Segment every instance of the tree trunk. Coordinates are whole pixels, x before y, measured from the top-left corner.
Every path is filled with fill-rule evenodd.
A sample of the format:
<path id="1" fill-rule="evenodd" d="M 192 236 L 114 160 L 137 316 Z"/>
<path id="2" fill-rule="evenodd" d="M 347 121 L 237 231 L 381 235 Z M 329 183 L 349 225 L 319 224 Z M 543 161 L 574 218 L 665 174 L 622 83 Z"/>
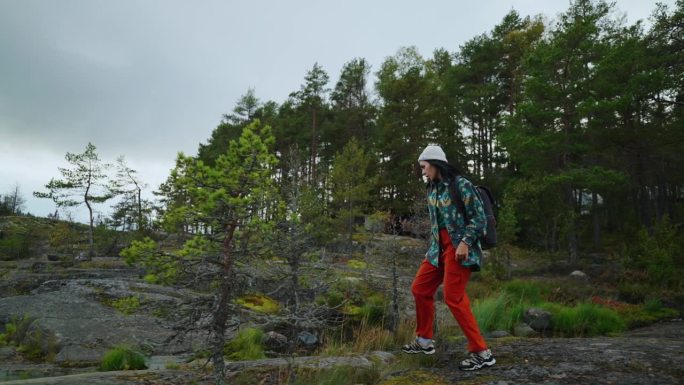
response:
<path id="1" fill-rule="evenodd" d="M 84 196 L 84 200 L 89 212 L 89 230 L 88 234 L 89 238 L 89 258 L 92 258 L 94 255 L 94 242 L 93 237 L 94 223 L 93 212 L 92 207 L 88 199 L 88 195 L 90 187 L 90 183 L 88 183 Z"/>
<path id="2" fill-rule="evenodd" d="M 233 257 L 231 252 L 236 224 L 230 224 L 227 233 L 226 237 L 223 242 L 222 269 L 222 273 L 220 285 L 220 290 L 213 316 L 212 327 L 212 360 L 214 368 L 215 385 L 225 385 L 224 375 L 225 367 L 223 354 L 225 341 L 225 328 L 228 317 L 228 308 L 229 300 L 232 294 L 233 264 Z"/>
<path id="3" fill-rule="evenodd" d="M 138 206 L 138 231 L 142 231 L 143 229 L 143 216 L 142 212 L 141 193 L 141 188 L 138 188 L 137 194 Z"/>
<path id="4" fill-rule="evenodd" d="M 298 273 L 299 265 L 299 254 L 297 249 L 293 249 L 289 254 L 290 262 L 291 274 L 291 278 L 293 294 L 295 302 L 294 312 L 296 313 L 299 309 L 299 299 L 298 295 L 299 289 L 299 277 Z"/>
<path id="5" fill-rule="evenodd" d="M 398 290 L 398 276 L 396 258 L 397 258 L 397 254 L 396 250 L 392 250 L 391 254 L 392 264 L 392 304 L 391 309 L 389 330 L 394 333 L 396 333 L 398 329 L 399 317 Z M 393 240 L 393 244 L 396 249 L 397 242 L 396 235 Z"/>
<path id="6" fill-rule="evenodd" d="M 575 211 L 575 199 L 574 199 L 571 186 L 567 185 L 564 188 L 565 201 L 569 211 L 565 214 L 569 216 L 567 227 L 567 236 L 569 256 L 569 262 L 571 266 L 575 266 L 578 262 L 578 244 L 576 228 Z"/>
<path id="7" fill-rule="evenodd" d="M 316 168 L 317 146 L 317 140 L 316 136 L 317 126 L 317 118 L 316 109 L 314 106 L 312 117 L 312 126 L 311 149 L 311 157 L 310 162 L 311 174 L 310 172 L 311 177 L 310 182 L 312 187 L 316 187 Z"/>
<path id="8" fill-rule="evenodd" d="M 592 212 L 593 232 L 593 236 L 594 246 L 596 247 L 600 246 L 601 242 L 600 221 L 599 214 L 598 209 L 599 211 L 598 204 L 598 194 L 594 191 L 592 191 Z"/>
<path id="9" fill-rule="evenodd" d="M 648 186 L 641 186 L 639 190 L 639 199 L 640 215 L 642 220 L 642 224 L 646 226 L 649 234 L 652 234 L 653 230 L 653 225 L 651 215 L 651 205 L 652 205 L 650 193 Z"/>
<path id="10" fill-rule="evenodd" d="M 353 204 L 350 195 L 349 200 L 349 224 L 348 228 L 349 236 L 349 258 L 352 259 L 353 257 L 353 220 L 354 222 L 353 213 Z"/>

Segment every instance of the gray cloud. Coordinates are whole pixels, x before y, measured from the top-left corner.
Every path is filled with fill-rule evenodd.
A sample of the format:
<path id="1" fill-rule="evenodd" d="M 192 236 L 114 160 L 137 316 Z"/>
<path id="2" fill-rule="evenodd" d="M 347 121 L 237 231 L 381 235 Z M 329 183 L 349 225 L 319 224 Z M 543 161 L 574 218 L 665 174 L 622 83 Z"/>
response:
<path id="1" fill-rule="evenodd" d="M 568 7 L 568 0 L 467 2 L 459 1 L 276 1 L 181 1 L 5 0 L 0 2 L 0 149 L 0 162 L 0 195 L 16 182 L 34 187 L 36 177 L 57 176 L 57 164 L 45 161 L 29 166 L 34 179 L 16 173 L 9 165 L 27 161 L 21 153 L 41 153 L 45 159 L 61 160 L 66 152 L 81 152 L 89 140 L 111 161 L 123 153 L 155 186 L 164 179 L 178 151 L 194 154 L 199 143 L 206 140 L 224 112 L 229 112 L 241 94 L 253 86 L 259 99 L 282 102 L 290 92 L 298 89 L 307 70 L 318 61 L 335 81 L 343 64 L 355 57 L 365 57 L 377 70 L 383 59 L 403 46 L 415 45 L 425 57 L 438 47 L 454 51 L 467 40 L 492 28 L 513 7 L 523 16 L 543 13 L 551 18 Z M 629 22 L 648 17 L 655 3 L 633 0 L 617 1 L 618 10 L 627 13 Z M 36 214 L 45 215 L 46 209 L 31 199 L 29 205 Z"/>

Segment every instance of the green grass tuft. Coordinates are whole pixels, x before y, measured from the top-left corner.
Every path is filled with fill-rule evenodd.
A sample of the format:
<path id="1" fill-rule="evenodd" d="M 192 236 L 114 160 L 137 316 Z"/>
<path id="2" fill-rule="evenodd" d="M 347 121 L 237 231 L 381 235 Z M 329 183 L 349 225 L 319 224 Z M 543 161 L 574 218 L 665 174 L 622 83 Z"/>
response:
<path id="1" fill-rule="evenodd" d="M 128 347 L 123 346 L 119 346 L 107 352 L 102 359 L 99 370 L 106 371 L 131 370 L 146 369 L 145 359 L 142 354 Z"/>
<path id="2" fill-rule="evenodd" d="M 542 302 L 544 298 L 550 291 L 548 285 L 539 282 L 518 280 L 517 279 L 508 282 L 503 286 L 503 290 L 511 296 L 511 297 L 533 305 Z"/>
<path id="3" fill-rule="evenodd" d="M 618 333 L 626 329 L 626 323 L 615 311 L 593 303 L 581 303 L 573 307 L 568 307 L 556 304 L 548 303 L 543 303 L 540 307 L 552 313 L 552 327 L 555 332 L 568 337 L 592 337 L 594 336 Z"/>
<path id="4" fill-rule="evenodd" d="M 234 339 L 227 343 L 224 349 L 224 355 L 233 360 L 253 360 L 266 358 L 262 341 L 264 334 L 261 330 L 254 328 L 247 328 L 240 331 Z"/>
<path id="5" fill-rule="evenodd" d="M 481 330 L 485 331 L 498 330 L 508 330 L 507 324 L 509 323 L 507 319 L 507 308 L 511 298 L 505 293 L 500 293 L 498 296 L 486 298 L 482 300 L 475 301 L 473 308 L 473 313 Z"/>

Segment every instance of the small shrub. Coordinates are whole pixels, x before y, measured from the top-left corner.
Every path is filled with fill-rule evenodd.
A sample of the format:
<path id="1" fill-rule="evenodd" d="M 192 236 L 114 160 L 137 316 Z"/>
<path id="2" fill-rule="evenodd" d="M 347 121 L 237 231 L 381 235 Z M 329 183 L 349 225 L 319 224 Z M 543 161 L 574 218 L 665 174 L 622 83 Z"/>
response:
<path id="1" fill-rule="evenodd" d="M 50 230 L 48 240 L 51 249 L 61 253 L 72 253 L 74 246 L 78 244 L 81 240 L 81 236 L 73 224 L 66 222 L 59 222 Z"/>
<path id="2" fill-rule="evenodd" d="M 2 335 L 2 340 L 5 340 L 4 344 L 10 344 L 19 345 L 23 341 L 33 320 L 29 317 L 25 315 L 21 317 L 13 316 L 8 323 L 4 325 L 5 331 Z"/>
<path id="3" fill-rule="evenodd" d="M 0 260 L 14 260 L 28 257 L 30 252 L 31 242 L 30 238 L 27 235 L 15 233 L 0 239 Z"/>
<path id="4" fill-rule="evenodd" d="M 253 360 L 265 358 L 264 347 L 262 341 L 264 334 L 261 330 L 254 328 L 247 328 L 240 331 L 234 339 L 227 343 L 224 349 L 224 355 L 233 360 Z"/>
<path id="5" fill-rule="evenodd" d="M 642 277 L 630 277 L 636 274 L 628 274 L 631 276 L 623 282 L 618 284 L 618 290 L 620 299 L 630 303 L 640 303 L 644 301 L 647 293 L 652 292 L 648 284 L 643 282 L 638 282 L 645 278 L 646 280 L 645 274 L 638 274 Z"/>
<path id="6" fill-rule="evenodd" d="M 40 329 L 28 331 L 17 347 L 17 351 L 21 353 L 26 358 L 33 361 L 42 361 L 45 359 L 51 360 L 54 356 L 56 348 L 56 342 L 54 337 L 50 335 L 45 335 Z M 46 350 L 43 349 L 44 340 L 47 340 L 46 346 Z"/>
<path id="7" fill-rule="evenodd" d="M 651 235 L 645 228 L 638 232 L 636 241 L 631 243 L 627 251 L 627 255 L 623 262 L 627 270 L 626 275 L 634 272 L 645 273 L 648 284 L 655 288 L 681 290 L 684 286 L 680 278 L 684 270 L 684 238 L 681 233 L 681 229 L 671 223 L 667 216 L 653 226 Z M 629 283 L 629 278 L 623 280 Z"/>
<path id="8" fill-rule="evenodd" d="M 145 359 L 142 354 L 128 347 L 123 346 L 119 346 L 107 352 L 101 361 L 100 370 L 105 371 L 131 370 L 146 369 Z"/>
<path id="9" fill-rule="evenodd" d="M 17 352 L 21 353 L 23 357 L 32 361 L 40 362 L 53 360 L 57 349 L 57 340 L 53 333 L 44 331 L 35 327 L 31 327 L 34 320 L 27 316 L 21 317 L 13 317 L 8 323 L 4 325 L 5 332 L 0 334 L 0 346 L 9 345 L 13 345 L 17 347 Z"/>
<path id="10" fill-rule="evenodd" d="M 345 298 L 343 293 L 336 289 L 329 289 L 325 295 L 320 297 L 317 301 L 320 306 L 324 304 L 331 308 L 335 308 L 340 306 L 343 302 Z"/>
<path id="11" fill-rule="evenodd" d="M 368 297 L 365 303 L 361 307 L 360 305 L 359 314 L 362 320 L 366 323 L 370 325 L 378 325 L 382 324 L 386 316 L 387 304 L 383 296 L 378 294 L 375 294 Z"/>

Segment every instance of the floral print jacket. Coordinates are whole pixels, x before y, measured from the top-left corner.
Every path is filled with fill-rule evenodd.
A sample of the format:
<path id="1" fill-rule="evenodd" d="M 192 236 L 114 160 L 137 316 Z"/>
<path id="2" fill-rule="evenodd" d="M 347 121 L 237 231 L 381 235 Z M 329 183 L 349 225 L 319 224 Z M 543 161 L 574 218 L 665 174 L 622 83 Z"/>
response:
<path id="1" fill-rule="evenodd" d="M 463 216 L 456 203 L 452 201 L 448 181 L 442 181 L 428 183 L 427 194 L 428 208 L 431 226 L 431 237 L 428 249 L 426 253 L 426 258 L 433 266 L 438 267 L 440 250 L 439 239 L 438 211 L 451 238 L 454 249 L 462 241 L 469 245 L 469 252 L 462 265 L 469 268 L 473 271 L 480 271 L 482 255 L 479 238 L 483 236 L 486 228 L 486 217 L 482 202 L 472 183 L 466 178 L 458 177 L 455 182 L 461 196 L 468 220 Z"/>

